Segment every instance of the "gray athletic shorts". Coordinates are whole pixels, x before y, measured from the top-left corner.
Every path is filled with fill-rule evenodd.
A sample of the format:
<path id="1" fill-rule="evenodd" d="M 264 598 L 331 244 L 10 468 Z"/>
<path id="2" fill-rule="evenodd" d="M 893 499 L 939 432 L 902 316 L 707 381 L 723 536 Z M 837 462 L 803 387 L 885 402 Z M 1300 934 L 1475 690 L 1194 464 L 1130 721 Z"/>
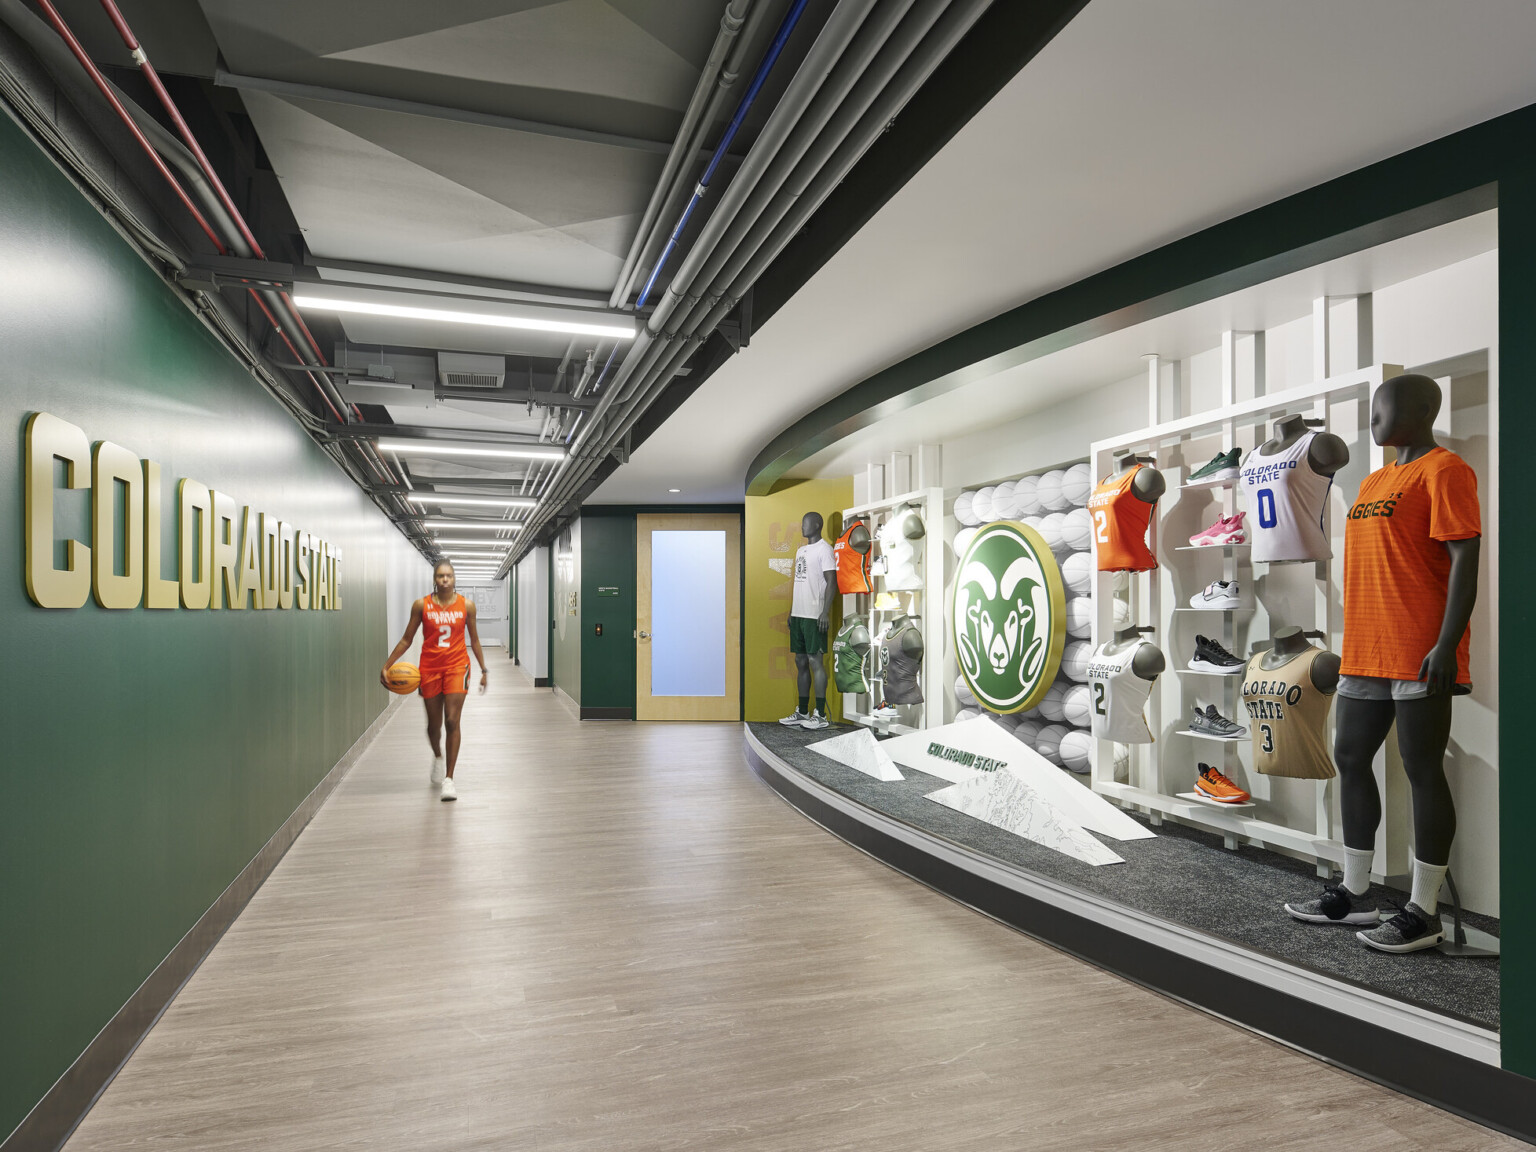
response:
<path id="1" fill-rule="evenodd" d="M 1428 685 L 1425 681 L 1392 679 L 1381 677 L 1347 676 L 1341 676 L 1337 689 L 1337 694 L 1352 699 L 1372 701 L 1394 701 L 1420 699 L 1428 695 Z M 1453 690 L 1453 695 L 1464 695 L 1471 693 L 1471 685 L 1457 684 Z"/>

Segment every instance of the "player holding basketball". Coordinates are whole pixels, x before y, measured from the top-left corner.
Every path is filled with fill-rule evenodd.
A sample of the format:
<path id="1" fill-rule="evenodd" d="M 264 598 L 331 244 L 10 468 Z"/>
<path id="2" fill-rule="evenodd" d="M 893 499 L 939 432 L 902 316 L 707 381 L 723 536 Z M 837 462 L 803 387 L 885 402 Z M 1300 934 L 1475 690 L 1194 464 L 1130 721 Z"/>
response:
<path id="1" fill-rule="evenodd" d="M 411 646 L 419 627 L 425 622 L 426 629 L 420 661 L 420 688 L 427 714 L 427 734 L 433 753 L 430 782 L 442 785 L 441 801 L 457 800 L 454 771 L 461 740 L 460 720 L 469 685 L 470 668 L 465 641 L 466 633 L 481 671 L 480 691 L 483 695 L 488 686 L 488 674 L 476 627 L 476 606 L 457 593 L 453 564 L 443 559 L 434 568 L 434 594 L 415 601 L 405 633 L 386 661 L 380 679 L 386 688 L 388 670 Z M 440 732 L 447 722 L 446 775 Z"/>

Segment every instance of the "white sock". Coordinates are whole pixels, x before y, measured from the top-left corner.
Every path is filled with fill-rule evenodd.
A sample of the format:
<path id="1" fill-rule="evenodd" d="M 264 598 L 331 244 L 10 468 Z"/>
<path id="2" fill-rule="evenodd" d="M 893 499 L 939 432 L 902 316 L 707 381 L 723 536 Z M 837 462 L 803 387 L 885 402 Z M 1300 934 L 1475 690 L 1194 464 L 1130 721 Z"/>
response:
<path id="1" fill-rule="evenodd" d="M 1344 886 L 1352 895 L 1363 896 L 1368 891 L 1370 883 L 1370 873 L 1375 850 L 1361 850 L 1344 847 Z"/>
<path id="2" fill-rule="evenodd" d="M 1431 865 L 1416 859 L 1413 861 L 1411 902 L 1423 909 L 1426 914 L 1434 915 L 1437 911 L 1439 894 L 1449 865 Z"/>

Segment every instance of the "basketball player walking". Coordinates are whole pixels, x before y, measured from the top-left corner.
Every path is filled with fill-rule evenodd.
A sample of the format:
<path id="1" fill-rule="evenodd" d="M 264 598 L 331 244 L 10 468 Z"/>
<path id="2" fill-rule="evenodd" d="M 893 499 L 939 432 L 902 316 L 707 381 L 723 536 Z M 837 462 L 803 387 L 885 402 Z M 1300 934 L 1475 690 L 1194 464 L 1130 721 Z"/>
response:
<path id="1" fill-rule="evenodd" d="M 441 801 L 453 801 L 457 799 L 454 772 L 461 741 L 461 714 L 468 691 L 470 671 L 465 633 L 481 670 L 480 691 L 483 695 L 488 686 L 488 674 L 476 627 L 476 606 L 457 593 L 453 564 L 443 559 L 434 567 L 434 594 L 414 601 L 406 631 L 386 661 L 380 679 L 386 688 L 388 669 L 411 647 L 418 629 L 425 622 L 427 629 L 420 660 L 420 689 L 427 715 L 427 732 L 432 751 L 431 784 L 441 784 Z M 445 724 L 447 730 L 445 771 L 441 733 Z"/>

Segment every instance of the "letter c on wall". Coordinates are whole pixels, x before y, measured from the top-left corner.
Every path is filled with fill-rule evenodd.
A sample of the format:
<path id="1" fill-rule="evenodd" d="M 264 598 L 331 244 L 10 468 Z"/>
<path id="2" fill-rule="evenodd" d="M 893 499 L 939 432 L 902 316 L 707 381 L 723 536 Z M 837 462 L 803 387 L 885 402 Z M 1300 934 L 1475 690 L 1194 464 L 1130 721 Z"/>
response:
<path id="1" fill-rule="evenodd" d="M 26 588 L 31 599 L 43 608 L 73 609 L 84 606 L 91 593 L 91 547 L 73 538 L 66 545 L 66 566 L 62 569 L 54 568 L 54 459 L 65 460 L 65 487 L 72 489 L 89 489 L 92 485 L 90 443 L 82 429 L 41 411 L 28 420 L 25 438 L 25 512 Z"/>

